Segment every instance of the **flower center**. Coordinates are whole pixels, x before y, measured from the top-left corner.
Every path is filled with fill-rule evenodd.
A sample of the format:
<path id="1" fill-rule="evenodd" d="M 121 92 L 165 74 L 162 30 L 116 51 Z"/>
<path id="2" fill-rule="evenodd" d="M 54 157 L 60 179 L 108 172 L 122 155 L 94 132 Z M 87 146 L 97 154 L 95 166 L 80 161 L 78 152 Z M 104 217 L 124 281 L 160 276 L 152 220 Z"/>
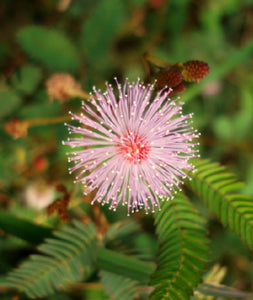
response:
<path id="1" fill-rule="evenodd" d="M 121 138 L 120 142 L 116 145 L 119 155 L 120 154 L 128 161 L 135 164 L 140 164 L 144 160 L 146 160 L 150 151 L 150 146 L 147 141 L 145 137 L 133 133 L 129 133 L 129 134 L 122 138 Z"/>

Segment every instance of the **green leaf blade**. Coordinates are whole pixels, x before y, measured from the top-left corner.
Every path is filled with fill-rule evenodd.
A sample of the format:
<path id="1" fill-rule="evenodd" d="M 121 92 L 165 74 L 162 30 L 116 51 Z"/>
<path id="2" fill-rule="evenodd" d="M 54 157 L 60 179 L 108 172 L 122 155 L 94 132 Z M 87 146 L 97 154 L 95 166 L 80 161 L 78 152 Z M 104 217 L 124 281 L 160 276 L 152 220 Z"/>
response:
<path id="1" fill-rule="evenodd" d="M 74 71 L 78 68 L 79 59 L 77 51 L 75 47 L 69 39 L 61 32 L 55 29 L 47 29 L 41 26 L 28 26 L 18 31 L 17 36 L 18 41 L 23 50 L 31 57 L 43 64 L 44 64 L 51 69 L 61 71 Z"/>

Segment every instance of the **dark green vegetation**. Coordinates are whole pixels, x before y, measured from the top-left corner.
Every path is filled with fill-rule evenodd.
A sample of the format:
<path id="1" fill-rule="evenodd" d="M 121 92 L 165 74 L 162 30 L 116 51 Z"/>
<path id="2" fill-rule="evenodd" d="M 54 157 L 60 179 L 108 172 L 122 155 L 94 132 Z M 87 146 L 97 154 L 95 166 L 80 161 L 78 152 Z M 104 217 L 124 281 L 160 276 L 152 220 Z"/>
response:
<path id="1" fill-rule="evenodd" d="M 16 1 L 2 0 L 0 4 L 1 33 L 0 50 L 0 120 L 0 299 L 57 299 L 61 300 L 84 299 L 173 299 L 250 299 L 252 290 L 253 206 L 253 49 L 252 0 L 209 0 L 201 1 L 179 0 L 134 0 L 124 1 L 114 0 L 32 1 L 24 0 Z M 133 81 L 138 77 L 153 80 L 158 69 L 151 64 L 151 77 L 147 78 L 147 72 L 143 58 L 146 53 L 173 64 L 193 60 L 206 61 L 210 67 L 210 74 L 198 84 L 192 82 L 180 96 L 184 104 L 184 112 L 194 112 L 194 126 L 200 133 L 200 159 L 194 162 L 197 170 L 185 184 L 183 193 L 178 194 L 173 202 L 163 202 L 161 211 L 147 216 L 141 213 L 126 217 L 126 211 L 120 207 L 115 214 L 105 207 L 89 206 L 92 196 L 84 197 L 80 185 L 73 185 L 73 177 L 68 174 L 67 149 L 60 143 L 68 137 L 63 123 L 69 121 L 68 110 L 79 112 L 81 99 L 85 98 L 93 85 L 104 90 L 104 81 L 112 82 L 116 75 L 122 82 L 126 76 Z M 78 82 L 73 89 L 58 94 L 58 100 L 47 90 L 46 82 L 54 73 L 68 73 Z M 46 208 L 51 201 L 56 201 L 52 207 Z"/>

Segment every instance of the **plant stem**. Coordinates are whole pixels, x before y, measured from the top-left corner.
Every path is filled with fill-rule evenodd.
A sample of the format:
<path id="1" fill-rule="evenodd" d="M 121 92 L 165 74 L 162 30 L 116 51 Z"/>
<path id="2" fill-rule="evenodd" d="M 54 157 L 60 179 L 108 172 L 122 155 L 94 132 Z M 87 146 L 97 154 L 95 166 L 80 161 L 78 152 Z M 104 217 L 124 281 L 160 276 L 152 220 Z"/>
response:
<path id="1" fill-rule="evenodd" d="M 98 248 L 97 254 L 97 258 L 95 263 L 97 267 L 101 269 L 139 281 L 147 283 L 150 279 L 150 275 L 154 272 L 155 268 L 155 264 L 151 263 L 144 262 L 128 256 L 118 253 L 114 251 L 103 248 Z"/>
<path id="2" fill-rule="evenodd" d="M 24 122 L 27 122 L 28 128 L 33 126 L 42 125 L 55 124 L 64 122 L 69 121 L 71 120 L 71 116 L 67 115 L 68 116 L 62 116 L 51 118 L 44 118 L 32 119 L 24 120 Z"/>
<path id="3" fill-rule="evenodd" d="M 28 242 L 36 245 L 42 243 L 44 239 L 45 238 L 50 237 L 52 236 L 52 232 L 50 227 L 47 227 L 33 223 L 27 220 L 19 218 L 15 216 L 1 210 L 0 211 L 0 229 L 4 231 L 5 232 L 20 238 Z"/>

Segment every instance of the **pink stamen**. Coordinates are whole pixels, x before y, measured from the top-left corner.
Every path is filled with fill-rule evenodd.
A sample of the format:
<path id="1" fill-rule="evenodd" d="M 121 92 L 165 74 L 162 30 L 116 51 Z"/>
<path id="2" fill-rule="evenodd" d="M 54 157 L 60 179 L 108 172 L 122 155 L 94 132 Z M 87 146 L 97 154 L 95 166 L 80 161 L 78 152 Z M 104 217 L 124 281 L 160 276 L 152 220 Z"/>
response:
<path id="1" fill-rule="evenodd" d="M 126 160 L 130 163 L 136 164 L 140 164 L 149 157 L 148 156 L 148 155 L 150 151 L 150 146 L 146 138 L 135 133 L 130 133 L 121 139 L 120 143 L 116 144 L 117 152 Z"/>

